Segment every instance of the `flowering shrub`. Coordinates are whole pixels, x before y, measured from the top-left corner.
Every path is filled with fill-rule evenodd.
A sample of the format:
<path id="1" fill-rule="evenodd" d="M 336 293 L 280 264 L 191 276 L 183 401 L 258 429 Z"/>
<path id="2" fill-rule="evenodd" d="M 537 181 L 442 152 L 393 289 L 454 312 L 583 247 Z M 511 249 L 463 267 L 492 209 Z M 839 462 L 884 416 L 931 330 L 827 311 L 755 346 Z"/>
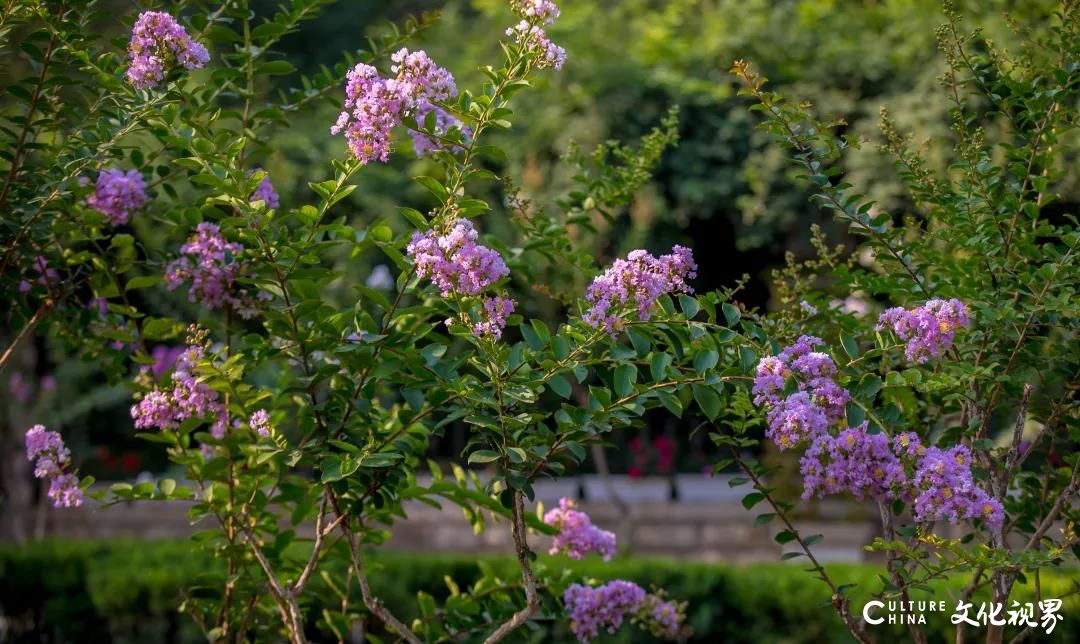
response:
<path id="1" fill-rule="evenodd" d="M 165 450 L 188 480 L 119 484 L 91 494 L 104 504 L 137 499 L 192 502 L 190 520 L 212 528 L 198 539 L 226 565 L 214 593 L 193 593 L 184 608 L 215 642 L 260 638 L 305 642 L 314 627 L 343 640 L 362 619 L 402 641 L 504 640 L 535 619 L 566 616 L 582 642 L 629 621 L 662 638 L 685 637 L 684 605 L 622 579 L 600 585 L 534 559 L 529 539 L 551 535 L 555 554 L 612 557 L 615 538 L 566 501 L 545 513 L 527 511 L 536 479 L 562 476 L 585 460 L 586 448 L 658 409 L 708 425 L 713 439 L 756 488 L 742 503 L 771 506 L 757 521 L 783 523 L 776 540 L 797 545 L 832 591 L 832 603 L 857 638 L 869 638 L 811 549 L 820 536 L 801 536 L 754 452 L 762 434 L 781 450 L 800 450 L 805 497 L 850 494 L 879 504 L 889 580 L 880 594 L 903 597 L 929 579 L 967 569 L 989 578 L 1000 602 L 1020 574 L 1063 562 L 1075 542 L 1070 528 L 1051 536 L 1055 520 L 1071 520 L 1078 482 L 1075 343 L 1076 233 L 1067 217 L 1044 218 L 1076 93 L 1076 11 L 1063 12 L 1054 61 L 972 63 L 952 13 L 942 41 L 958 98 L 967 77 L 997 85 L 995 112 L 1016 130 L 1001 165 L 960 98 L 955 106 L 960 175 L 938 178 L 885 120 L 884 133 L 926 221 L 907 230 L 837 179 L 832 165 L 851 142 L 773 92 L 743 63 L 735 66 L 772 132 L 789 146 L 824 202 L 861 235 L 878 271 L 837 263 L 832 282 L 801 294 L 793 311 L 750 311 L 733 300 L 738 286 L 696 295 L 694 252 L 678 244 L 663 256 L 636 249 L 606 268 L 591 264 L 589 220 L 624 210 L 676 132 L 672 116 L 635 150 L 611 144 L 598 150 L 559 209 L 541 208 L 510 192 L 514 217 L 486 236 L 487 195 L 501 154 L 490 133 L 513 126 L 513 97 L 573 61 L 547 34 L 560 12 L 549 0 L 512 0 L 499 66 L 483 66 L 484 86 L 459 89 L 451 72 L 409 43 L 423 24 L 414 22 L 273 101 L 256 91 L 257 80 L 294 71 L 273 47 L 318 12 L 321 0 L 295 0 L 270 16 L 255 16 L 243 0 L 212 10 L 134 15 L 127 55 L 89 29 L 91 17 L 73 7 L 16 1 L 5 21 L 28 28 L 36 72 L 17 84 L 23 114 L 8 123 L 21 133 L 4 159 L 2 293 L 14 305 L 4 321 L 11 332 L 0 370 L 34 331 L 63 343 L 132 388 L 132 431 Z M 459 504 L 478 531 L 496 520 L 512 533 L 518 580 L 488 575 L 444 601 L 420 596 L 422 618 L 406 625 L 387 609 L 365 571 L 366 549 L 381 545 L 412 502 Z M 278 194 L 265 170 L 275 131 L 297 110 L 341 101 L 343 110 L 328 130 L 346 141 L 300 194 Z M 430 208 L 346 216 L 357 175 L 398 154 L 408 133 Z M 35 425 L 26 435 L 27 453 L 56 506 L 78 505 L 92 480 L 78 481 L 60 435 Z M 452 422 L 469 427 L 463 458 L 473 471 L 427 463 L 431 478 L 417 477 L 432 439 Z M 827 302 L 859 291 L 890 305 L 875 326 Z M 314 575 L 323 574 L 341 609 L 309 616 L 305 594 Z M 342 283 L 344 261 L 374 254 L 386 265 L 363 284 Z M 59 85 L 83 80 L 78 110 L 59 111 Z M 539 296 L 564 307 L 554 329 L 536 315 Z M 969 534 L 949 540 L 935 530 L 945 520 Z M 988 77 L 987 64 L 1021 71 Z M 1015 533 L 1029 545 L 1014 551 Z M 1025 437 L 1029 419 L 1041 429 Z"/>

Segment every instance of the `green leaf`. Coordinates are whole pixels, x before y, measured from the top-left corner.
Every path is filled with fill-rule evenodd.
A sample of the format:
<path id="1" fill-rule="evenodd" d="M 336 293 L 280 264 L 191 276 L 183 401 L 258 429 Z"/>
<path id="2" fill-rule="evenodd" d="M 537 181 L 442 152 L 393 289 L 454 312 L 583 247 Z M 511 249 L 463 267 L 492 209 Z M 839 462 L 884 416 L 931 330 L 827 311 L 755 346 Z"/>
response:
<path id="1" fill-rule="evenodd" d="M 479 450 L 470 454 L 468 460 L 469 463 L 487 463 L 492 462 L 500 458 L 500 453 L 490 450 Z"/>
<path id="2" fill-rule="evenodd" d="M 158 483 L 158 487 L 162 494 L 167 497 L 171 495 L 177 486 L 176 481 L 172 479 L 161 479 Z"/>
<path id="3" fill-rule="evenodd" d="M 565 399 L 569 399 L 571 392 L 571 384 L 561 375 L 554 375 L 547 383 L 548 387 L 557 394 Z"/>
<path id="4" fill-rule="evenodd" d="M 284 75 L 292 73 L 296 71 L 295 67 L 287 61 L 279 59 L 262 63 L 256 67 L 256 73 L 260 75 Z"/>
<path id="5" fill-rule="evenodd" d="M 796 539 L 796 534 L 790 530 L 783 530 L 773 537 L 775 541 L 780 544 L 784 544 L 792 541 Z"/>
<path id="6" fill-rule="evenodd" d="M 721 410 L 721 400 L 719 396 L 713 388 L 705 385 L 697 384 L 692 385 L 693 396 L 699 407 L 709 420 L 715 420 Z"/>
<path id="7" fill-rule="evenodd" d="M 713 350 L 707 350 L 695 356 L 693 363 L 695 370 L 701 373 L 703 373 L 715 367 L 719 360 L 719 353 Z"/>
<path id="8" fill-rule="evenodd" d="M 765 499 L 765 495 L 760 492 L 751 492 L 742 498 L 741 502 L 745 509 L 750 510 L 758 503 Z"/>
<path id="9" fill-rule="evenodd" d="M 673 360 L 672 355 L 665 353 L 658 353 L 653 355 L 650 365 L 650 372 L 654 381 L 661 381 L 666 377 L 667 371 Z"/>
<path id="10" fill-rule="evenodd" d="M 156 275 L 145 275 L 130 278 L 125 285 L 125 290 L 129 291 L 134 290 L 152 287 L 155 286 L 161 282 L 161 277 Z"/>
<path id="11" fill-rule="evenodd" d="M 651 339 L 648 334 L 635 327 L 630 327 L 627 330 L 631 343 L 639 357 L 644 357 L 649 351 L 651 347 Z"/>
<path id="12" fill-rule="evenodd" d="M 858 344 L 855 338 L 849 334 L 841 333 L 840 336 L 840 341 L 846 354 L 853 359 L 859 355 Z"/>
<path id="13" fill-rule="evenodd" d="M 722 304 L 722 311 L 725 319 L 730 327 L 734 325 L 741 319 L 741 314 L 737 307 L 730 303 L 726 302 Z"/>
<path id="14" fill-rule="evenodd" d="M 687 295 L 680 295 L 679 298 L 680 305 L 687 319 L 691 319 L 696 316 L 700 310 L 700 306 L 696 299 Z"/>
<path id="15" fill-rule="evenodd" d="M 847 422 L 849 427 L 855 427 L 861 424 L 865 419 L 865 411 L 859 406 L 853 402 L 848 404 L 846 410 Z"/>
<path id="16" fill-rule="evenodd" d="M 633 364 L 623 363 L 616 368 L 614 376 L 614 388 L 617 395 L 622 398 L 630 396 L 634 391 L 633 385 L 636 381 L 637 375 L 637 368 Z"/>

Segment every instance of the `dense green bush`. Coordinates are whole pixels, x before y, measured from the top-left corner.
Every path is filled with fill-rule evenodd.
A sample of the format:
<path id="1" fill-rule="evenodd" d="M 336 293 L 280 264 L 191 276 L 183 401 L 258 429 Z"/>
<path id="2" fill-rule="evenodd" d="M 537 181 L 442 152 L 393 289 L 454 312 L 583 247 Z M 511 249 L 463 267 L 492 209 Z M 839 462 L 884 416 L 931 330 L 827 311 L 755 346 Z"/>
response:
<path id="1" fill-rule="evenodd" d="M 184 587 L 198 590 L 200 577 L 219 565 L 184 541 L 46 541 L 0 548 L 0 617 L 10 621 L 9 641 L 150 642 L 198 642 L 202 638 L 188 618 L 177 614 Z M 846 630 L 837 616 L 823 606 L 821 584 L 796 565 L 766 564 L 739 566 L 642 559 L 581 562 L 541 557 L 541 561 L 570 567 L 574 572 L 603 579 L 623 578 L 647 585 L 654 584 L 689 602 L 687 621 L 694 631 L 692 642 L 823 642 L 844 640 Z M 374 555 L 371 582 L 389 607 L 407 623 L 421 616 L 416 593 L 427 592 L 441 604 L 450 593 L 444 575 L 463 588 L 481 578 L 481 566 L 490 566 L 500 574 L 511 575 L 516 564 L 509 558 L 382 552 Z M 877 582 L 874 566 L 837 564 L 828 567 L 839 582 L 857 584 L 851 595 L 853 605 L 860 608 Z M 1080 638 L 1080 601 L 1074 596 L 1066 601 L 1052 641 L 1075 642 Z M 1042 574 L 1043 591 L 1063 594 L 1076 574 L 1075 570 Z M 532 636 L 547 641 L 571 641 L 565 623 L 546 623 Z M 952 641 L 949 614 L 928 625 L 931 641 Z M 642 632 L 627 629 L 603 641 L 620 642 L 650 641 Z M 934 600 L 957 594 L 962 582 L 934 584 Z M 1021 602 L 1030 597 L 1030 584 L 1016 594 Z M 875 634 L 890 639 L 886 625 L 873 628 Z M 324 597 L 320 587 L 313 595 Z"/>

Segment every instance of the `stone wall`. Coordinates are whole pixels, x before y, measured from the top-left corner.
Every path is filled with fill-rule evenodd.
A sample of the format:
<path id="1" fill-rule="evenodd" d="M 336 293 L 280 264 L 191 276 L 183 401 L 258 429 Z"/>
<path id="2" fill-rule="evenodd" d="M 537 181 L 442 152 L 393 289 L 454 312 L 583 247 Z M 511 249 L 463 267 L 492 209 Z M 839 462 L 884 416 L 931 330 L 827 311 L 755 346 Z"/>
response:
<path id="1" fill-rule="evenodd" d="M 783 527 L 779 520 L 755 526 L 755 515 L 768 510 L 764 503 L 745 511 L 740 501 L 751 489 L 747 486 L 729 487 L 730 477 L 632 480 L 613 477 L 608 486 L 589 478 L 539 482 L 536 486 L 537 500 L 549 508 L 564 496 L 577 499 L 582 509 L 589 513 L 597 525 L 616 532 L 621 550 L 644 556 L 659 556 L 708 561 L 746 562 L 778 560 L 792 545 L 780 546 L 773 538 Z M 0 538 L 7 540 L 17 538 L 12 526 L 19 522 L 25 536 L 53 535 L 80 538 L 138 537 L 147 539 L 178 538 L 212 526 L 208 523 L 192 525 L 187 518 L 188 504 L 143 501 L 118 504 L 104 509 L 89 506 L 72 510 L 45 509 L 41 516 L 8 516 L 0 528 Z M 402 550 L 442 552 L 512 552 L 508 524 L 488 515 L 484 532 L 476 535 L 459 507 L 444 502 L 441 510 L 416 501 L 406 505 L 408 519 L 395 524 L 389 547 Z M 822 561 L 860 561 L 867 558 L 863 548 L 874 536 L 876 513 L 866 506 L 845 502 L 814 504 L 813 514 L 798 521 L 802 534 L 823 534 L 825 539 L 814 547 L 815 555 Z M 534 547 L 545 551 L 548 546 L 543 537 L 534 538 Z"/>

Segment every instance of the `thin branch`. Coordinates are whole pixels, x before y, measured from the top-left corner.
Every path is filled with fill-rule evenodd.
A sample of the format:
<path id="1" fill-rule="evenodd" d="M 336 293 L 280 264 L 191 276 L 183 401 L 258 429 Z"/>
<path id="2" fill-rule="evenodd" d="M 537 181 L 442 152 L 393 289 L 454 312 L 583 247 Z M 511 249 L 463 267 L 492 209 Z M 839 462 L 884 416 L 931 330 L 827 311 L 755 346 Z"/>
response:
<path id="1" fill-rule="evenodd" d="M 364 567 L 356 537 L 346 521 L 339 526 L 348 544 L 352 561 L 352 568 L 355 572 L 363 601 L 369 611 L 403 639 L 411 644 L 421 644 L 421 640 L 406 626 L 391 613 L 379 598 L 375 597 L 371 590 L 368 579 L 364 571 Z M 336 513 L 342 514 L 337 499 L 331 490 L 330 499 Z"/>
<path id="2" fill-rule="evenodd" d="M 489 637 L 484 640 L 484 644 L 494 644 L 501 641 L 512 632 L 527 622 L 539 609 L 540 603 L 537 591 L 537 582 L 531 567 L 530 558 L 531 553 L 527 541 L 527 531 L 525 525 L 523 495 L 521 491 L 515 491 L 512 512 L 512 531 L 518 563 L 522 573 L 526 601 L 526 605 L 518 611 L 508 620 L 498 627 Z"/>

